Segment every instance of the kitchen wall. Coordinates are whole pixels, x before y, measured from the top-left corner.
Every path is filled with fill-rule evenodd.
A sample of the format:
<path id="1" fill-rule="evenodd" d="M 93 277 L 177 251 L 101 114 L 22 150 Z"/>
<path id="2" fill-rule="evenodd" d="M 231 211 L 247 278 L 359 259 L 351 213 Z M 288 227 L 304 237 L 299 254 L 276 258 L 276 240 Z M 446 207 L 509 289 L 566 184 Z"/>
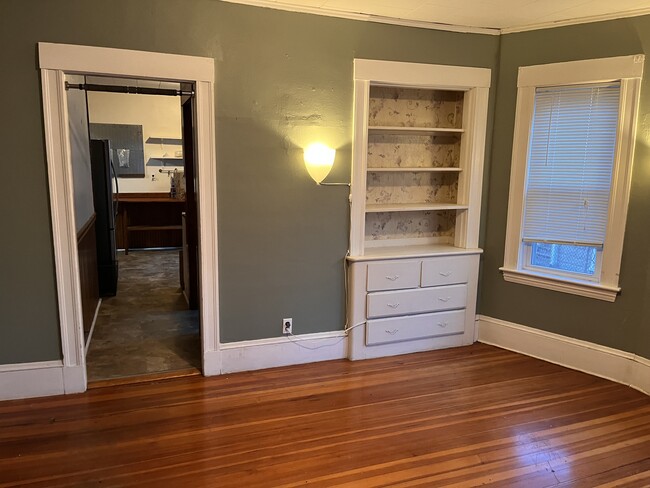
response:
<path id="1" fill-rule="evenodd" d="M 158 169 L 171 170 L 183 170 L 183 166 L 167 161 L 163 167 L 159 157 L 175 158 L 175 151 L 182 151 L 182 146 L 168 143 L 147 143 L 148 138 L 166 139 L 182 139 L 181 124 L 180 97 L 112 93 L 96 92 L 88 92 L 89 119 L 91 123 L 141 125 L 143 137 L 145 176 L 136 178 L 119 178 L 119 189 L 120 193 L 159 192 L 170 192 L 170 180 L 168 174 L 160 173 Z"/>
<path id="2" fill-rule="evenodd" d="M 517 85 L 517 70 L 521 66 L 613 56 L 650 53 L 650 16 L 504 35 L 502 39 L 489 184 L 489 198 L 485 223 L 486 234 L 481 286 L 480 313 L 493 317 L 631 352 L 650 358 L 650 254 L 650 227 L 648 223 L 650 208 L 650 58 L 646 59 L 640 106 L 631 194 L 620 279 L 621 295 L 613 303 L 527 286 L 505 282 L 498 269 L 503 263 L 512 143 Z"/>
<path id="3" fill-rule="evenodd" d="M 36 44 L 41 41 L 144 50 L 211 57 L 216 61 L 216 129 L 221 339 L 226 342 L 279 336 L 282 317 L 292 316 L 295 334 L 343 329 L 345 319 L 343 261 L 348 245 L 349 212 L 347 187 L 318 187 L 309 177 L 302 164 L 302 146 L 319 139 L 339 149 L 331 181 L 349 181 L 352 132 L 353 58 L 365 58 L 497 68 L 499 37 L 446 32 L 300 14 L 210 0 L 60 0 L 56 2 L 33 0 L 3 0 L 0 21 L 0 37 L 5 65 L 11 66 L 11 75 L 0 78 L 1 106 L 13 122 L 2 131 L 3 154 L 17 169 L 9 173 L 2 197 L 5 230 L 1 246 L 4 256 L 12 256 L 0 275 L 0 307 L 3 313 L 0 331 L 0 364 L 58 359 L 60 352 L 57 308 Z M 490 120 L 495 99 L 491 92 Z"/>

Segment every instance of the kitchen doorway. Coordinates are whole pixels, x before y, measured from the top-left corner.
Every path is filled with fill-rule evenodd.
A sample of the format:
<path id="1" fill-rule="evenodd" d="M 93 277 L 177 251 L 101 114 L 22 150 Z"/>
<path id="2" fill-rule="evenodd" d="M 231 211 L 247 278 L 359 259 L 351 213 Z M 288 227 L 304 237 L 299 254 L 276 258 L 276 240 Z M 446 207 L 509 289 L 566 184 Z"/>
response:
<path id="1" fill-rule="evenodd" d="M 207 58 L 83 46 L 39 43 L 39 63 L 43 88 L 44 121 L 52 218 L 52 224 L 63 356 L 61 367 L 63 393 L 83 392 L 87 386 L 80 278 L 80 269 L 84 267 L 81 250 L 77 245 L 78 234 L 88 230 L 76 228 L 76 223 L 81 221 L 75 211 L 70 146 L 72 142 L 68 127 L 65 82 L 66 75 L 126 77 L 133 79 L 178 82 L 194 87 L 194 96 L 190 105 L 195 137 L 196 197 L 198 240 L 201 252 L 196 255 L 198 266 L 196 293 L 201 324 L 201 359 L 203 375 L 220 374 L 220 354 L 218 336 L 218 313 L 216 230 L 216 193 L 213 86 L 214 80 L 214 61 Z"/>
<path id="2" fill-rule="evenodd" d="M 151 376 L 199 374 L 201 364 L 198 301 L 196 296 L 198 243 L 196 223 L 192 105 L 193 86 L 186 83 L 184 91 L 179 83 L 111 77 L 68 75 L 66 79 L 73 169 L 75 173 L 74 194 L 87 194 L 83 165 L 90 161 L 96 247 L 98 294 L 93 295 L 95 277 L 80 275 L 88 380 L 91 385 L 129 381 Z M 86 204 L 83 198 L 75 198 L 76 207 Z M 74 208 L 77 215 L 90 212 L 82 208 Z M 82 115 L 85 106 L 87 121 Z"/>

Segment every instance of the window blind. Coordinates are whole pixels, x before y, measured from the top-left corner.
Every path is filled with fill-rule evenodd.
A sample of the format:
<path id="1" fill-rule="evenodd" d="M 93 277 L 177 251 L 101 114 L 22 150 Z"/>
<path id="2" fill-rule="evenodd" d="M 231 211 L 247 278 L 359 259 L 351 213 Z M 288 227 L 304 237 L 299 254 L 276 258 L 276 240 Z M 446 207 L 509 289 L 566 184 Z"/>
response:
<path id="1" fill-rule="evenodd" d="M 618 123 L 620 83 L 613 83 L 536 88 L 535 107 L 528 151 L 528 163 L 526 179 L 524 217 L 522 237 L 524 241 L 529 241 L 592 246 L 602 246 L 605 239 Z"/>

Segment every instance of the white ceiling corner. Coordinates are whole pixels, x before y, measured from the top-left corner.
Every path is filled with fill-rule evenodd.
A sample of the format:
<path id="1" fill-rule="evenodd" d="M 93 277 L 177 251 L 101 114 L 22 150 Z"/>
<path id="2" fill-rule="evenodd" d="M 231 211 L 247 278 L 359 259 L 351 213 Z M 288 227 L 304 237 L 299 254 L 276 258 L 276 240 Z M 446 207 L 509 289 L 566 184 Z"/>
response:
<path id="1" fill-rule="evenodd" d="M 233 3 L 238 3 L 306 13 L 426 28 L 489 34 L 499 34 L 619 18 L 650 14 L 650 0 L 429 0 L 228 0 L 224 0 Z"/>

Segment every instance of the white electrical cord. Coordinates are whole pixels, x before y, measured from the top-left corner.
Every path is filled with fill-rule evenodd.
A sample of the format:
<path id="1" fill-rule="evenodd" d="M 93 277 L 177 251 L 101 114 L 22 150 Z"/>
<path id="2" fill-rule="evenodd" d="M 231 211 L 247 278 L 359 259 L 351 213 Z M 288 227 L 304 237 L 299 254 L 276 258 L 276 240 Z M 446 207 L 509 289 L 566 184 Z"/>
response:
<path id="1" fill-rule="evenodd" d="M 338 344 L 348 337 L 345 335 L 341 336 L 336 342 L 329 344 L 324 344 L 317 346 L 312 347 L 307 345 L 304 345 L 297 341 L 292 340 L 292 337 L 298 337 L 293 334 L 287 335 L 287 339 L 294 344 L 304 349 L 313 350 L 317 350 L 326 347 L 332 347 Z"/>
<path id="2" fill-rule="evenodd" d="M 344 330 L 344 335 L 339 338 L 336 342 L 329 344 L 325 344 L 318 346 L 311 347 L 307 345 L 300 344 L 301 341 L 292 340 L 292 337 L 300 337 L 291 333 L 286 336 L 289 341 L 296 345 L 305 349 L 311 350 L 315 350 L 320 349 L 326 347 L 331 347 L 337 345 L 348 337 L 348 331 L 349 331 L 357 327 L 365 324 L 365 322 L 362 322 L 355 325 Z M 305 340 L 310 340 L 308 339 L 302 339 Z"/>

